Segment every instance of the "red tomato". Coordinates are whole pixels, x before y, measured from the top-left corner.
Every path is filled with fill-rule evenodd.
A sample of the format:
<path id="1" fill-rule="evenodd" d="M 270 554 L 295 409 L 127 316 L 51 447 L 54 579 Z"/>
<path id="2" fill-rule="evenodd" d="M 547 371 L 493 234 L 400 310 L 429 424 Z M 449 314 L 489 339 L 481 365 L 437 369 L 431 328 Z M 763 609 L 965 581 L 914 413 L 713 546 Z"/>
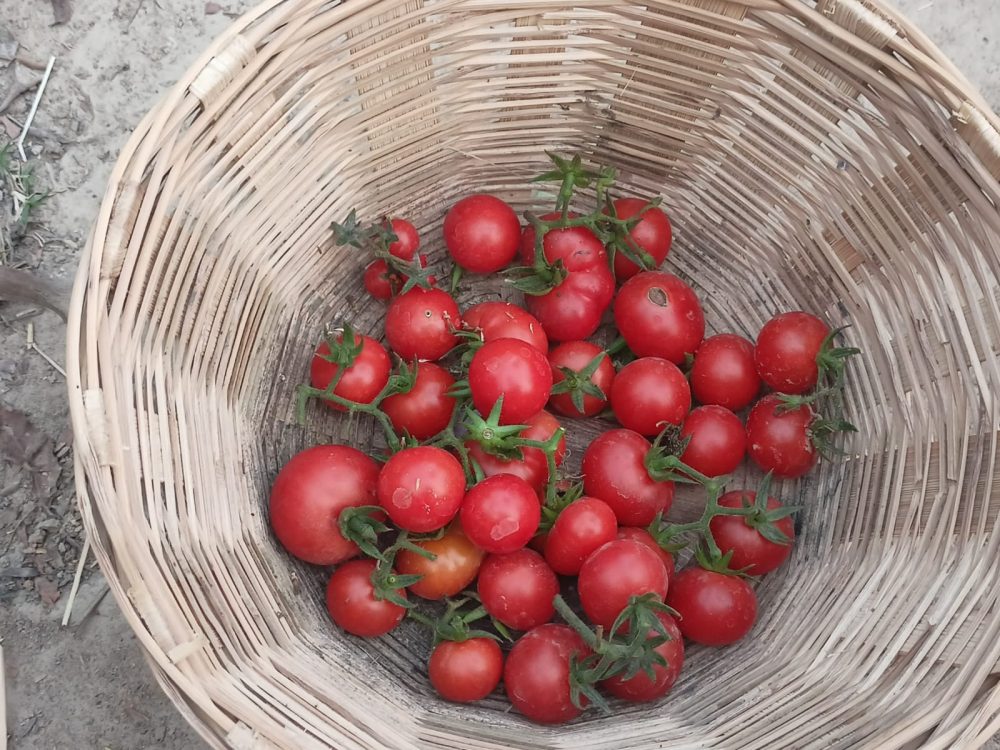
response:
<path id="1" fill-rule="evenodd" d="M 485 344 L 475 352 L 470 364 L 468 377 L 473 403 L 482 416 L 489 415 L 497 400 L 502 396 L 503 400 L 500 416 L 500 424 L 521 424 L 544 408 L 548 400 L 552 385 L 552 374 L 545 355 L 526 342 L 515 339 L 498 339 Z"/>
<path id="2" fill-rule="evenodd" d="M 521 478 L 508 474 L 499 474 L 484 480 L 467 491 L 460 513 L 462 527 L 471 541 L 487 552 L 501 554 L 512 552 L 525 546 L 534 535 L 540 522 L 541 510 L 537 494 L 533 487 Z"/>
<path id="3" fill-rule="evenodd" d="M 659 512 L 666 514 L 672 503 L 674 495 L 674 482 L 654 482 L 645 467 L 644 459 L 651 446 L 649 442 L 639 434 L 629 430 L 618 429 L 606 431 L 591 442 L 584 454 L 582 462 L 585 492 L 604 501 L 613 509 L 620 525 L 635 526 L 648 526 Z"/>
<path id="4" fill-rule="evenodd" d="M 559 582 L 555 574 L 540 554 L 528 548 L 523 548 L 511 553 L 487 556 L 480 569 L 477 589 L 483 605 L 489 614 L 509 627 L 518 630 L 527 630 L 550 621 L 554 614 L 553 598 L 559 593 Z"/>
<path id="5" fill-rule="evenodd" d="M 659 207 L 652 207 L 645 211 L 636 225 L 629 231 L 628 244 L 631 249 L 641 249 L 650 255 L 654 262 L 654 267 L 658 267 L 668 255 L 672 241 L 672 228 L 667 216 Z M 641 213 L 649 202 L 639 198 L 623 198 L 614 201 L 615 213 L 619 219 L 629 219 Z M 617 281 L 624 282 L 643 270 L 625 255 L 620 252 L 615 255 L 614 270 Z"/>
<path id="6" fill-rule="evenodd" d="M 407 362 L 417 359 L 434 361 L 441 358 L 457 344 L 458 340 L 452 330 L 461 327 L 461 319 L 457 305 L 451 295 L 441 289 L 416 287 L 394 298 L 386 314 L 386 339 L 392 349 Z"/>
<path id="7" fill-rule="evenodd" d="M 526 447 L 521 449 L 522 459 L 506 460 L 488 453 L 478 443 L 470 441 L 465 444 L 470 456 L 480 467 L 486 477 L 502 474 L 511 474 L 526 480 L 540 495 L 545 489 L 549 479 L 547 462 L 544 452 L 537 448 Z M 549 440 L 561 426 L 557 419 L 544 410 L 525 421 L 527 427 L 519 433 L 522 438 L 542 442 Z M 565 454 L 566 446 L 565 437 L 559 442 L 554 458 L 557 466 L 561 465 Z"/>
<path id="8" fill-rule="evenodd" d="M 514 708 L 531 720 L 539 723 L 556 724 L 567 722 L 580 715 L 582 711 L 572 703 L 570 683 L 570 664 L 572 659 L 582 660 L 591 653 L 580 635 L 568 626 L 559 624 L 546 624 L 535 628 L 520 638 L 514 645 L 507 658 L 504 671 L 504 683 L 507 695 Z M 585 705 L 586 699 L 581 696 L 581 703 Z"/>
<path id="9" fill-rule="evenodd" d="M 379 467 L 373 460 L 359 450 L 344 445 L 319 445 L 296 454 L 280 471 L 271 489 L 269 507 L 271 525 L 280 543 L 295 557 L 316 565 L 333 565 L 358 554 L 358 546 L 342 537 L 339 526 L 339 515 L 344 508 L 375 504 Z"/>
<path id="10" fill-rule="evenodd" d="M 495 272 L 508 265 L 517 254 L 521 228 L 517 215 L 508 204 L 496 197 L 484 194 L 474 194 L 461 199 L 449 211 L 444 220 L 444 237 L 449 253 L 458 265 L 467 271 L 483 274 Z"/>
<path id="11" fill-rule="evenodd" d="M 473 638 L 463 641 L 445 641 L 437 645 L 432 652 L 428 666 L 429 679 L 436 691 L 446 700 L 462 703 L 473 702 L 485 698 L 497 687 L 503 673 L 503 655 L 497 642 L 490 638 Z"/>
<path id="12" fill-rule="evenodd" d="M 531 345 L 543 353 L 548 353 L 548 339 L 540 322 L 532 315 L 525 310 L 509 302 L 497 301 L 487 301 L 469 308 L 463 316 L 463 323 L 468 330 L 478 330 L 481 334 L 483 342 L 488 342 L 503 338 L 519 339 Z"/>
<path id="13" fill-rule="evenodd" d="M 333 391 L 334 395 L 357 403 L 368 404 L 380 393 L 388 381 L 391 369 L 391 361 L 383 346 L 369 336 L 355 334 L 361 341 L 361 350 L 353 362 L 346 370 Z M 330 355 L 330 348 L 325 340 L 318 345 L 310 366 L 310 381 L 313 388 L 326 389 L 339 370 L 339 366 L 323 358 Z M 328 407 L 344 412 L 346 408 L 331 401 L 323 401 Z M 339 334 L 337 341 L 342 342 L 343 336 Z"/>
<path id="14" fill-rule="evenodd" d="M 398 275 L 390 271 L 385 260 L 377 259 L 366 267 L 363 277 L 363 282 L 366 289 L 372 297 L 382 300 L 388 300 L 400 290 L 402 282 Z"/>
<path id="15" fill-rule="evenodd" d="M 400 623 L 406 612 L 404 608 L 390 601 L 376 597 L 371 577 L 376 565 L 374 560 L 363 559 L 349 561 L 336 568 L 330 578 L 326 592 L 326 602 L 329 613 L 335 623 L 349 633 L 363 637 L 376 637 L 389 632 Z M 400 590 L 400 595 L 405 599 L 405 591 Z"/>
<path id="16" fill-rule="evenodd" d="M 398 239 L 389 245 L 388 250 L 390 254 L 405 261 L 412 261 L 419 246 L 419 235 L 413 224 L 404 219 L 395 218 L 391 220 L 391 229 Z"/>
<path id="17" fill-rule="evenodd" d="M 392 456 L 383 467 L 378 478 L 377 491 L 379 502 L 394 523 L 403 530 L 419 533 L 426 533 L 442 528 L 457 514 L 465 494 L 466 479 L 461 464 L 453 455 L 437 447 L 419 446 L 402 450 Z"/>
<path id="18" fill-rule="evenodd" d="M 584 496 L 573 502 L 560 513 L 548 534 L 544 551 L 546 560 L 555 572 L 561 575 L 577 575 L 584 561 L 596 550 L 608 542 L 616 538 L 617 520 L 613 510 L 601 500 Z"/>
<path id="19" fill-rule="evenodd" d="M 672 554 L 660 546 L 646 529 L 638 527 L 625 526 L 618 529 L 617 538 L 622 539 L 630 539 L 644 544 L 657 552 L 667 571 L 668 583 L 673 579 L 675 572 L 675 562 Z"/>
<path id="20" fill-rule="evenodd" d="M 418 440 L 426 440 L 436 435 L 449 425 L 457 402 L 448 392 L 455 382 L 454 377 L 445 369 L 433 363 L 427 362 L 418 362 L 415 383 L 409 392 L 389 396 L 381 404 L 381 408 L 391 420 L 394 430 L 399 434 L 408 433 Z"/>
<path id="21" fill-rule="evenodd" d="M 584 417 L 595 416 L 605 409 L 615 377 L 615 371 L 611 356 L 605 355 L 590 378 L 583 379 L 583 383 L 589 382 L 603 393 L 606 398 L 600 398 L 592 394 L 583 393 L 583 411 L 579 411 L 573 403 L 570 393 L 558 393 L 551 396 L 550 403 L 552 409 L 560 414 L 571 417 Z M 564 369 L 579 373 L 604 351 L 601 347 L 586 341 L 569 341 L 556 346 L 548 355 L 553 378 L 554 387 L 568 378 Z M 570 376 L 570 387 L 579 379 L 575 376 Z"/>
<path id="22" fill-rule="evenodd" d="M 456 595 L 463 591 L 476 577 L 485 553 L 473 544 L 464 534 L 459 524 L 453 524 L 440 539 L 415 542 L 414 544 L 437 556 L 432 560 L 408 549 L 399 550 L 395 561 L 398 572 L 402 574 L 419 574 L 423 578 L 408 587 L 410 592 L 425 599 L 435 600 Z"/>
<path id="23" fill-rule="evenodd" d="M 757 372 L 763 381 L 774 390 L 786 394 L 802 394 L 814 389 L 818 378 L 818 367 L 817 360 L 829 331 L 828 326 L 816 316 L 799 311 L 777 315 L 766 323 L 759 333 L 755 350 L 755 360 Z"/>
<path id="24" fill-rule="evenodd" d="M 677 364 L 683 364 L 688 356 L 694 353 L 703 339 L 705 328 L 704 316 L 698 298 L 690 287 L 676 276 L 664 272 L 648 271 L 637 274 L 622 286 L 615 301 L 614 312 L 616 325 L 632 351 L 639 357 L 660 357 Z"/>
<path id="25" fill-rule="evenodd" d="M 593 624 L 603 627 L 607 633 L 618 616 L 629 603 L 631 597 L 653 593 L 661 600 L 666 596 L 669 584 L 666 569 L 658 554 L 646 545 L 638 541 L 626 539 L 614 539 L 593 552 L 584 562 L 580 570 L 577 584 L 582 608 Z"/>
<path id="26" fill-rule="evenodd" d="M 710 405 L 694 408 L 687 417 L 681 430 L 681 438 L 691 438 L 680 459 L 693 469 L 710 477 L 717 477 L 735 471 L 742 462 L 746 451 L 746 431 L 742 422 L 734 413 L 721 406 Z"/>
<path id="27" fill-rule="evenodd" d="M 697 643 L 709 646 L 722 646 L 736 642 L 749 633 L 756 619 L 757 603 L 755 592 L 744 579 L 734 575 L 726 575 L 692 566 L 679 572 L 672 583 L 666 603 L 680 614 L 679 627 L 684 636 Z"/>
<path id="28" fill-rule="evenodd" d="M 746 422 L 748 453 L 755 463 L 766 472 L 770 471 L 778 478 L 797 478 L 808 472 L 817 462 L 819 455 L 809 431 L 815 416 L 808 405 L 786 410 L 778 394 L 770 394 L 760 399 L 750 412 Z"/>
<path id="29" fill-rule="evenodd" d="M 683 667 L 684 655 L 683 637 L 675 619 L 665 612 L 657 612 L 656 615 L 672 639 L 653 649 L 667 661 L 666 665 L 653 665 L 654 676 L 652 680 L 645 672 L 641 671 L 632 678 L 624 679 L 622 675 L 616 676 L 602 682 L 601 686 L 612 696 L 632 702 L 646 702 L 656 700 L 667 694 L 675 683 Z M 650 629 L 648 638 L 661 637 L 656 630 Z"/>
<path id="30" fill-rule="evenodd" d="M 733 334 L 720 334 L 707 339 L 697 348 L 690 374 L 690 383 L 694 397 L 702 404 L 720 405 L 733 411 L 738 411 L 750 405 L 760 392 L 761 383 L 754 363 L 754 345 L 744 338 Z"/>
<path id="31" fill-rule="evenodd" d="M 789 540 L 786 544 L 777 543 L 766 538 L 755 526 L 762 521 L 755 516 L 746 517 L 736 516 L 715 516 L 710 523 L 710 531 L 722 553 L 733 552 L 729 567 L 734 570 L 741 570 L 750 575 L 759 576 L 777 569 L 790 555 L 795 536 L 793 519 L 788 516 L 775 520 L 772 525 Z M 754 504 L 756 492 L 736 490 L 725 493 L 718 501 L 720 506 L 732 508 L 743 507 L 744 499 L 749 506 Z M 768 497 L 767 506 L 768 511 L 780 509 L 782 504 L 773 497 Z"/>
<path id="32" fill-rule="evenodd" d="M 665 359 L 653 357 L 643 357 L 626 365 L 615 377 L 610 394 L 612 408 L 616 417 L 623 427 L 647 436 L 655 436 L 668 424 L 681 425 L 691 408 L 690 387 L 684 375 L 676 365 Z"/>

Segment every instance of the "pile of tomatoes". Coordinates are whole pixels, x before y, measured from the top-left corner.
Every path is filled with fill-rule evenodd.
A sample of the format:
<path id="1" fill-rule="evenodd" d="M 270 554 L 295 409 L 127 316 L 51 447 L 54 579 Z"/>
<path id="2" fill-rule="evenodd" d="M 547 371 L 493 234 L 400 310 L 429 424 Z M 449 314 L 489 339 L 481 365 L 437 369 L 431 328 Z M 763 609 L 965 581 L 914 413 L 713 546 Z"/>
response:
<path id="1" fill-rule="evenodd" d="M 298 391 L 301 418 L 313 398 L 339 412 L 368 415 L 384 428 L 385 454 L 373 457 L 349 445 L 317 445 L 296 455 L 279 471 L 270 496 L 270 519 L 277 538 L 291 554 L 314 565 L 333 566 L 325 599 L 333 623 L 354 636 L 377 638 L 410 616 L 434 635 L 428 668 L 431 685 L 447 700 L 469 703 L 490 695 L 501 682 L 513 707 L 535 722 L 565 723 L 593 704 L 607 711 L 607 695 L 629 701 L 654 701 L 669 692 L 683 667 L 685 640 L 709 646 L 730 645 L 750 633 L 758 612 L 752 581 L 785 563 L 795 539 L 792 511 L 769 492 L 771 477 L 795 478 L 809 471 L 837 433 L 854 428 L 839 418 L 845 363 L 857 350 L 833 347 L 835 332 L 814 315 L 799 311 L 778 314 L 763 326 L 755 343 L 729 332 L 707 337 L 700 299 L 684 280 L 659 268 L 671 250 L 672 226 L 657 200 L 612 196 L 614 171 L 586 169 L 580 159 L 553 158 L 553 169 L 539 178 L 559 185 L 554 211 L 521 219 L 505 201 L 487 194 L 468 195 L 451 207 L 443 223 L 444 242 L 454 265 L 447 282 L 430 273 L 414 225 L 399 217 L 364 226 L 352 215 L 334 228 L 337 242 L 376 253 L 363 278 L 368 293 L 386 301 L 384 343 L 343 323 L 325 334 L 313 357 L 309 383 Z M 461 308 L 455 298 L 465 275 L 504 272 L 511 288 L 524 293 L 524 306 L 496 299 Z M 594 416 L 606 429 L 585 448 L 578 477 L 564 467 L 566 421 Z M 701 487 L 705 508 L 697 521 L 676 524 L 668 518 L 677 482 Z M 759 487 L 727 487 L 726 479 L 748 456 L 765 474 Z M 589 214 L 576 207 L 584 187 L 594 205 Z"/>

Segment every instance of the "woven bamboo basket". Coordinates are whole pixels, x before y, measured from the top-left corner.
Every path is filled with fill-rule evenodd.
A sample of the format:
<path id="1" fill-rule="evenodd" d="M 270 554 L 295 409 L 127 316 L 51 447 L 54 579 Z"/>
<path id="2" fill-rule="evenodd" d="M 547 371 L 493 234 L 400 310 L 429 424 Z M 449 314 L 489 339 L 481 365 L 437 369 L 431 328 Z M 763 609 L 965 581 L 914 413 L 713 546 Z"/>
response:
<path id="1" fill-rule="evenodd" d="M 875 0 L 647 0 L 642 3 L 463 0 L 267 0 L 223 35 L 142 122 L 118 161 L 77 279 L 69 327 L 68 371 L 82 512 L 96 555 L 163 688 L 211 746 L 237 748 L 442 748 L 490 750 L 501 748 L 975 748 L 1000 728 L 1000 481 L 1000 358 L 1000 137 L 997 117 L 921 32 Z M 812 478 L 778 487 L 784 500 L 803 504 L 800 538 L 791 563 L 760 585 L 761 617 L 750 639 L 726 650 L 691 649 L 683 678 L 663 704 L 590 714 L 562 729 L 531 726 L 497 698 L 460 709 L 436 699 L 423 674 L 428 644 L 410 629 L 367 643 L 336 633 L 322 605 L 323 572 L 292 562 L 269 533 L 265 506 L 270 483 L 283 462 L 310 443 L 344 441 L 367 447 L 376 440 L 372 423 L 312 412 L 305 428 L 294 417 L 294 393 L 323 324 L 340 317 L 380 336 L 383 308 L 362 292 L 360 254 L 334 246 L 329 226 L 355 206 L 367 218 L 387 212 L 414 218 L 433 259 L 442 257 L 441 220 L 448 205 L 468 191 L 494 191 L 522 210 L 538 203 L 526 179 L 543 170 L 546 150 L 580 154 L 618 168 L 624 186 L 641 194 L 662 194 L 677 231 L 668 267 L 693 281 L 715 326 L 751 335 L 777 310 L 803 308 L 850 327 L 846 340 L 866 353 L 851 369 L 846 411 L 861 431 L 843 459 L 824 462 Z M 594 422 L 571 429 L 572 454 L 602 428 Z M 468 303 L 498 292 L 499 283 L 481 281 L 462 300 Z"/>

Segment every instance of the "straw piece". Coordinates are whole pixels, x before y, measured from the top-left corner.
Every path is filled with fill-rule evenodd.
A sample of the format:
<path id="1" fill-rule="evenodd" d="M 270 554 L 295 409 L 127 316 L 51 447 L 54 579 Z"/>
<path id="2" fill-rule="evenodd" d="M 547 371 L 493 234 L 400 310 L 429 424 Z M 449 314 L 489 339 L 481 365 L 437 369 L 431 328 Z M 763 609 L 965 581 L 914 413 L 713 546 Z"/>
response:
<path id="1" fill-rule="evenodd" d="M 27 157 L 23 147 L 26 138 L 29 131 L 55 63 L 56 58 L 53 55 L 48 61 L 42 79 L 39 84 L 28 115 L 23 126 L 16 143 L 20 157 L 22 161 L 27 161 Z"/>

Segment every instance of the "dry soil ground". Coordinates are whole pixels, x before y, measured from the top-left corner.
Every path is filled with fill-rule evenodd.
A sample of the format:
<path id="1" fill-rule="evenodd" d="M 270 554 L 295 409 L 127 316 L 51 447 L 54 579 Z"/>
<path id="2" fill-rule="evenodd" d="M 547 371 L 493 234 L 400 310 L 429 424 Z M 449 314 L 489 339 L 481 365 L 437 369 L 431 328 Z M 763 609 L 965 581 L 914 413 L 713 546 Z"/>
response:
<path id="1" fill-rule="evenodd" d="M 203 746 L 151 680 L 134 640 L 105 589 L 99 570 L 87 569 L 69 628 L 59 626 L 82 541 L 73 493 L 64 381 L 57 367 L 63 360 L 64 325 L 55 314 L 0 303 L 0 636 L 5 657 L 9 740 L 13 750 L 196 748 Z M 0 178 L 0 226 L 12 237 L 8 247 L 0 243 L 0 261 L 70 280 L 115 157 L 131 128 L 204 47 L 250 2 L 246 0 L 76 0 L 70 18 L 56 25 L 53 5 L 63 14 L 72 0 L 0 0 L 0 145 L 19 132 L 32 99 L 31 87 L 51 55 L 57 59 L 26 149 L 33 168 L 34 192 L 53 191 L 22 228 L 11 218 L 10 186 Z M 1000 18 L 996 0 L 898 0 L 904 11 L 936 40 L 995 106 L 1000 109 Z M 39 348 L 56 363 L 26 345 L 29 325 Z"/>

